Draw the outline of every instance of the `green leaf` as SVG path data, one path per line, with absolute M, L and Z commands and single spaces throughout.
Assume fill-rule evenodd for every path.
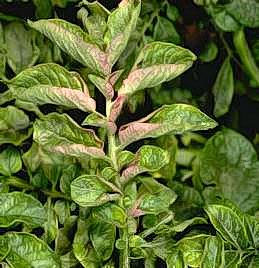
M 4 108 L 0 108 L 0 144 L 9 143 L 16 145 L 20 144 L 31 135 L 31 131 L 29 131 L 25 129 L 29 127 L 30 121 L 29 123 L 29 118 L 23 111 L 18 109 L 13 106 L 8 106 Z
M 213 87 L 213 92 L 215 105 L 214 108 L 214 113 L 215 117 L 219 117 L 227 113 L 229 110 L 232 100 L 234 92 L 234 81 L 233 72 L 229 57 L 227 57 L 221 67 Z
M 33 4 L 35 5 L 36 9 L 36 17 L 39 18 L 50 18 L 52 15 L 52 5 L 51 0 L 47 0 L 43 1 L 39 0 L 33 0 Z
M 176 30 L 174 24 L 169 20 L 161 16 L 157 16 L 157 21 L 154 28 L 154 40 L 157 41 L 169 42 L 175 44 L 180 44 L 181 40 L 179 35 Z
M 8 227 L 13 225 L 18 222 L 21 222 L 33 228 L 41 226 L 46 220 L 46 214 L 44 209 L 41 203 L 30 195 L 19 192 L 14 192 L 10 193 L 1 193 L 0 196 L 0 227 Z
M 116 200 L 119 196 L 119 194 L 108 194 L 113 191 L 111 185 L 106 182 L 99 177 L 95 175 L 82 175 L 74 180 L 71 184 L 71 196 L 74 201 L 78 204 L 83 207 L 89 207 L 98 206 L 108 202 L 111 200 Z
M 248 238 L 247 233 L 245 227 L 245 223 L 244 216 L 238 210 L 224 204 L 211 204 L 206 207 L 205 210 L 209 217 L 212 224 L 227 242 L 231 243 L 235 248 L 240 249 L 246 249 L 248 246 Z
M 227 11 L 223 9 L 223 10 L 218 13 L 215 14 L 214 19 L 216 24 L 222 31 L 229 32 L 234 32 L 240 29 L 241 26 L 240 25 Z
M 250 246 L 251 246 L 256 249 L 257 248 L 259 247 L 259 223 L 257 219 L 256 218 L 249 215 L 245 215 L 246 230 L 248 235 L 249 241 Z
M 221 196 L 232 201 L 243 210 L 246 211 L 254 210 L 258 209 L 258 203 L 259 197 L 258 193 L 259 185 L 259 163 L 257 160 L 256 152 L 252 145 L 246 138 L 232 130 L 228 129 L 224 129 L 218 132 L 208 140 L 200 156 L 200 174 L 202 181 L 206 184 L 216 184 L 216 187 L 210 187 L 210 197 Z
M 27 67 L 33 66 L 36 62 L 39 56 L 39 49 L 34 45 L 35 40 L 32 39 L 36 38 L 32 35 L 32 31 L 27 31 L 25 28 L 23 23 L 19 22 L 13 22 L 8 24 L 5 28 L 5 39 L 7 51 L 7 61 L 13 72 L 17 74 Z
M 122 208 L 112 203 L 108 203 L 93 209 L 92 212 L 93 217 L 105 222 L 112 224 L 118 227 L 118 228 L 122 228 L 125 227 L 127 216 Z
M 47 85 L 40 85 L 34 86 L 29 88 L 22 93 L 18 95 L 19 99 L 26 102 L 31 102 L 37 105 L 50 104 L 60 105 L 72 109 L 79 109 L 83 111 L 88 112 L 95 111 L 96 107 L 96 103 L 95 103 L 94 99 L 90 98 L 90 96 L 78 90 L 74 90 L 70 88 L 65 88 L 55 87 Z
M 137 152 L 135 158 L 131 164 L 123 171 L 121 179 L 123 181 L 127 181 L 131 178 L 132 178 L 141 173 L 146 172 L 152 172 L 156 171 L 160 169 L 165 165 L 169 163 L 169 157 L 168 152 L 156 146 L 149 145 L 145 145 L 140 148 Z
M 175 78 L 191 67 L 196 58 L 194 54 L 188 50 L 170 43 L 153 42 L 148 44 L 143 48 L 138 57 L 134 65 L 133 69 L 130 73 L 128 77 L 123 82 L 122 86 L 119 90 L 119 95 L 125 95 L 129 96 L 140 90 L 157 86 L 162 83 L 171 80 Z
M 121 151 L 118 155 L 117 160 L 119 168 L 120 171 L 123 167 L 124 167 L 128 165 L 133 161 L 135 157 L 134 153 L 133 153 L 129 151 Z
M 216 58 L 218 54 L 218 48 L 216 44 L 214 42 L 210 41 L 206 46 L 199 56 L 199 59 L 203 62 L 210 62 L 216 59 Z
M 13 147 L 8 147 L 8 148 L 1 152 L 0 155 L 0 173 L 6 176 L 12 176 L 10 175 L 16 173 L 22 169 L 22 163 L 20 154 L 18 150 Z
M 12 267 L 19 268 L 29 267 L 36 268 L 42 267 L 47 268 L 60 268 L 61 266 L 59 257 L 55 255 L 55 254 L 48 246 L 48 245 L 34 235 L 26 233 L 19 233 L 11 232 L 4 235 L 0 236 L 0 244 L 4 242 L 8 247 L 9 251 L 5 259 Z
M 121 147 L 124 147 L 131 143 L 141 139 L 151 137 L 155 138 L 167 134 L 182 134 L 185 132 L 190 131 L 205 130 L 216 127 L 217 123 L 199 110 L 195 107 L 189 105 L 183 104 L 173 104 L 171 105 L 165 105 L 163 106 L 146 117 L 134 122 L 121 126 L 119 132 L 119 136 Z
M 57 45 L 65 52 L 73 58 L 85 66 L 90 68 L 94 73 L 99 73 L 102 75 L 107 75 L 110 71 L 111 68 L 108 62 L 106 54 L 98 48 L 98 46 L 93 43 L 88 35 L 78 26 L 70 23 L 63 20 L 57 19 L 50 19 L 48 20 L 41 20 L 34 22 L 28 21 L 29 26 L 42 33 Z
M 168 4 L 166 8 L 166 14 L 168 18 L 174 22 L 178 20 L 180 16 L 179 11 L 174 5 L 170 4 Z
M 206 235 L 200 234 L 202 235 L 198 235 L 190 237 L 186 237 L 179 241 L 178 243 L 178 247 L 181 251 L 182 252 L 185 265 L 192 267 L 200 267 L 204 250 L 205 243 L 208 236 Z
M 119 5 L 119 7 L 112 12 L 109 17 L 107 23 L 108 28 L 105 37 L 105 42 L 107 46 L 106 51 L 108 55 L 108 63 L 113 66 L 126 47 L 128 42 L 131 35 L 135 29 L 140 12 L 141 4 L 139 0 L 123 0 Z
M 243 25 L 247 27 L 259 27 L 259 4 L 257 0 L 249 0 L 248 2 L 243 0 L 235 0 L 228 3 L 230 4 L 225 5 L 226 11 L 239 22 Z
M 204 251 L 201 264 L 201 268 L 223 268 L 225 267 L 224 254 L 224 245 L 222 240 L 218 237 L 211 236 L 206 239 Z
M 41 120 L 37 120 L 34 124 L 34 132 L 33 136 L 34 140 L 46 150 L 59 153 L 64 155 L 78 157 L 88 156 L 100 158 L 104 157 L 104 153 L 100 147 L 102 147 L 102 143 L 97 137 L 92 130 L 83 129 L 79 126 L 68 116 L 64 114 L 51 113 L 47 115 Z
M 94 248 L 99 258 L 100 259 L 104 261 L 108 260 L 111 256 L 113 252 L 116 235 L 116 228 L 114 225 L 98 220 L 93 223 L 90 228 L 90 238 Z

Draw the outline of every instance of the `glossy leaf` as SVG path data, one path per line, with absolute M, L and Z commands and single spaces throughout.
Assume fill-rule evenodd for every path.
M 33 227 L 37 227 L 42 225 L 46 220 L 46 214 L 44 209 L 40 202 L 34 198 L 30 195 L 19 192 L 14 192 L 10 193 L 4 193 L 0 194 L 0 227 L 8 227 L 13 225 L 18 222 L 21 222 L 29 226 Z
M 1 152 L 0 155 L 0 173 L 6 176 L 12 176 L 10 175 L 16 173 L 21 170 L 22 166 L 22 163 L 20 154 L 18 150 L 13 147 L 8 147 L 8 148 Z
M 122 145 L 120 145 L 124 147 L 133 142 L 142 139 L 146 138 L 151 137 L 155 138 L 167 134 L 183 134 L 184 132 L 191 131 L 204 130 L 216 127 L 217 123 L 199 110 L 195 107 L 189 105 L 183 104 L 173 104 L 171 105 L 165 105 L 159 109 L 155 111 L 146 117 L 134 122 L 122 126 L 119 131 L 119 138 Z
M 10 232 L 0 237 L 0 244 L 4 242 L 6 246 L 7 246 L 9 250 L 5 260 L 13 267 L 19 268 L 30 267 L 36 268 L 40 267 L 49 268 L 60 268 L 61 266 L 59 257 L 41 240 L 34 235 L 26 233 L 20 233 Z
M 87 207 L 98 206 L 108 202 L 111 200 L 116 199 L 118 198 L 119 194 L 109 194 L 113 190 L 109 184 L 99 178 L 98 176 L 94 175 L 82 175 L 74 180 L 71 184 L 71 196 L 73 200 L 81 206 L 83 207 Z
M 171 80 L 179 75 L 191 67 L 192 63 L 196 60 L 196 56 L 188 50 L 178 46 L 168 43 L 157 42 L 153 42 L 145 46 L 140 53 L 134 65 L 134 67 L 127 78 L 123 82 L 122 86 L 119 91 L 119 95 L 125 95 L 129 96 L 140 90 L 157 86 L 162 83 Z
M 104 153 L 100 147 L 102 147 L 102 143 L 97 137 L 92 130 L 83 129 L 74 122 L 71 118 L 66 115 L 60 115 L 56 113 L 51 113 L 44 117 L 43 120 L 37 120 L 34 124 L 34 133 L 33 138 L 39 145 L 43 146 L 45 150 L 50 151 L 57 152 L 64 155 L 78 157 L 82 157 L 86 155 L 94 157 L 104 157 Z
M 130 37 L 136 26 L 140 11 L 141 4 L 139 0 L 123 0 L 120 4 L 118 8 L 113 11 L 109 16 L 107 23 L 107 32 L 105 36 L 105 42 L 107 46 L 106 51 L 108 55 L 108 61 L 111 66 L 115 64 L 119 57 L 126 47 Z
M 232 68 L 230 61 L 230 58 L 226 58 L 226 59 L 222 65 L 219 72 L 217 76 L 217 78 L 213 87 L 213 91 L 215 104 L 214 109 L 214 114 L 217 118 L 227 113 L 230 107 L 232 100 L 234 92 L 234 80 Z
M 9 143 L 16 145 L 20 144 L 31 135 L 31 132 L 26 130 L 29 126 L 29 118 L 23 111 L 18 109 L 13 106 L 8 106 L 4 108 L 0 108 L 0 144 Z
M 113 252 L 116 234 L 116 227 L 113 225 L 99 220 L 94 222 L 91 226 L 90 231 L 90 238 L 94 248 L 96 251 L 99 258 L 100 259 L 104 261 L 109 259 L 111 256 Z
M 73 58 L 85 66 L 89 67 L 92 71 L 104 75 L 108 74 L 110 70 L 110 66 L 107 60 L 106 54 L 98 48 L 98 46 L 94 44 L 88 35 L 78 26 L 70 23 L 63 20 L 57 19 L 51 19 L 47 20 L 41 20 L 34 22 L 29 21 L 28 23 L 31 27 L 45 35 L 47 37 Z
M 207 184 L 216 184 L 216 187 L 211 187 L 210 197 L 218 195 L 230 200 L 239 206 L 242 210 L 247 211 L 258 208 L 258 194 L 259 181 L 258 177 L 259 171 L 259 164 L 256 153 L 251 143 L 246 138 L 232 130 L 228 129 L 224 129 L 218 132 L 211 138 L 207 142 L 202 152 L 200 160 L 200 175 L 203 182 Z
M 248 238 L 247 233 L 245 227 L 245 223 L 243 215 L 237 211 L 228 206 L 219 204 L 209 205 L 205 209 L 213 225 L 222 236 L 225 240 L 232 244 L 232 245 L 238 249 L 244 249 L 248 247 Z

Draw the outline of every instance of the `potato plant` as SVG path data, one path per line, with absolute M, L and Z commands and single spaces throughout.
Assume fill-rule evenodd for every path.
M 178 32 L 177 25 L 182 20 L 180 11 L 168 1 L 123 0 L 113 3 L 114 9 L 106 7 L 99 2 L 54 0 L 43 2 L 34 0 L 35 16 L 25 22 L 15 15 L 0 13 L 0 79 L 5 87 L 0 98 L 0 267 L 70 268 L 74 267 L 97 268 L 166 267 L 170 268 L 207 267 L 259 267 L 259 226 L 257 214 L 259 207 L 259 167 L 256 149 L 249 140 L 229 127 L 215 129 L 222 117 L 229 113 L 236 89 L 236 68 L 242 66 L 243 81 L 239 81 L 240 93 L 244 89 L 240 84 L 245 83 L 254 89 L 258 87 L 258 69 L 255 54 L 248 43 L 244 27 L 257 28 L 259 23 L 255 14 L 259 8 L 257 1 L 253 0 L 246 5 L 244 0 L 222 1 L 192 1 L 205 11 L 224 46 L 225 56 L 217 70 L 211 93 L 214 100 L 213 114 L 208 115 L 198 106 L 206 96 L 196 100 L 181 84 L 181 77 L 192 70 L 197 61 L 197 57 L 191 50 L 182 46 L 183 38 Z M 209 41 L 198 57 L 202 63 L 214 62 L 219 52 L 216 42 Z M 54 11 L 67 7 L 68 11 L 75 2 L 77 24 L 57 17 Z M 225 32 L 229 34 L 226 41 Z

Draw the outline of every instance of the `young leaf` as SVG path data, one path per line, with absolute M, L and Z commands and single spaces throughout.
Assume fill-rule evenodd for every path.
M 82 175 L 74 180 L 71 184 L 71 196 L 74 201 L 78 204 L 83 207 L 89 207 L 98 206 L 108 202 L 112 200 L 116 200 L 119 196 L 119 194 L 110 194 L 108 193 L 113 191 L 112 187 L 109 184 L 102 180 L 98 176 L 94 175 Z
M 82 22 L 84 26 L 84 27 L 88 32 L 89 34 L 100 47 L 104 47 L 104 35 L 107 28 L 107 24 L 106 22 L 108 17 L 110 13 L 107 9 L 98 2 L 96 1 L 92 2 L 84 1 L 82 3 L 88 8 L 86 9 L 83 7 L 78 11 L 77 16 Z
M 29 118 L 23 111 L 18 109 L 13 106 L 8 106 L 4 108 L 0 108 L 0 144 L 9 143 L 16 145 L 20 144 L 31 135 L 31 130 L 27 131 L 26 128 L 28 128 L 30 121 L 29 123 Z
M 248 246 L 248 238 L 247 233 L 245 227 L 244 216 L 237 210 L 232 209 L 232 207 L 227 206 L 223 204 L 214 204 L 206 206 L 205 210 L 209 217 L 213 225 L 226 241 L 232 244 L 235 248 L 240 249 L 246 249 Z
M 8 227 L 13 225 L 18 222 L 19 223 L 23 223 L 33 228 L 42 226 L 42 224 L 47 220 L 47 216 L 43 207 L 41 203 L 33 197 L 31 195 L 25 194 L 21 192 L 14 192 L 10 193 L 0 193 L 0 227 Z
M 114 225 L 98 220 L 99 221 L 94 221 L 90 228 L 90 238 L 94 248 L 95 249 L 98 256 L 102 261 L 104 261 L 108 260 L 111 256 L 113 252 L 116 235 L 116 228 Z
M 209 195 L 211 199 L 217 195 L 230 200 L 240 207 L 244 211 L 256 210 L 258 207 L 258 201 L 259 197 L 258 193 L 259 185 L 259 181 L 258 177 L 259 171 L 259 164 L 256 153 L 251 143 L 246 138 L 232 130 L 228 129 L 224 129 L 218 132 L 208 140 L 200 156 L 200 174 L 202 181 L 206 184 L 216 184 L 216 187 L 212 187 Z
M 215 101 L 214 112 L 215 117 L 219 117 L 227 113 L 229 109 L 233 97 L 234 91 L 234 80 L 232 68 L 230 61 L 230 57 L 226 58 L 218 73 L 217 78 L 213 87 L 214 101 Z
M 246 230 L 248 235 L 249 241 L 250 246 L 251 246 L 256 249 L 257 248 L 259 247 L 259 223 L 257 219 L 256 218 L 249 215 L 245 215 Z
M 183 104 L 174 104 L 170 105 L 165 105 L 160 108 L 152 113 L 148 116 L 137 121 L 128 124 L 121 127 L 119 131 L 119 136 L 121 147 L 125 147 L 129 144 L 138 140 L 146 138 L 151 137 L 155 138 L 167 134 L 182 134 L 185 132 L 190 131 L 205 130 L 216 127 L 217 123 L 199 110 L 195 107 L 189 105 Z
M 13 147 L 9 147 L 0 153 L 0 173 L 8 177 L 9 176 L 12 174 L 16 173 L 21 170 L 22 166 L 22 163 L 20 154 L 18 150 Z
M 132 33 L 135 29 L 140 12 L 141 4 L 140 0 L 123 0 L 120 4 L 118 8 L 112 12 L 109 16 L 107 23 L 108 30 L 105 36 L 105 42 L 107 46 L 106 51 L 108 55 L 108 61 L 111 66 L 113 66 L 119 57 L 126 47 L 130 37 Z
M 61 266 L 59 257 L 48 247 L 48 245 L 34 235 L 27 233 L 21 233 L 11 232 L 0 236 L 0 244 L 5 243 L 9 249 L 5 259 L 12 267 L 20 268 L 29 267 L 33 267 L 56 268 L 60 268 Z
M 127 78 L 123 82 L 122 86 L 119 90 L 119 95 L 125 95 L 129 96 L 140 90 L 157 86 L 162 83 L 171 80 L 175 78 L 191 67 L 192 63 L 196 60 L 196 56 L 188 50 L 170 43 L 154 42 L 145 46 L 140 53 L 134 65 L 134 67 Z
M 111 68 L 108 62 L 106 54 L 98 48 L 98 46 L 94 44 L 89 36 L 78 26 L 70 23 L 63 20 L 57 19 L 50 19 L 48 20 L 40 20 L 35 22 L 29 21 L 28 23 L 31 27 L 40 32 L 46 36 L 52 41 L 59 46 L 62 50 L 68 54 L 73 58 L 85 66 L 90 68 L 94 73 L 99 73 L 102 75 L 107 75 L 110 71 Z
M 141 147 L 136 154 L 134 161 L 124 170 L 122 174 L 121 181 L 125 183 L 126 182 L 131 178 L 132 178 L 141 173 L 146 172 L 153 172 L 158 170 L 168 163 L 169 161 L 169 157 L 167 151 L 164 150 L 158 147 L 149 145 L 146 145 Z
M 97 137 L 92 130 L 83 129 L 74 122 L 71 118 L 66 115 L 60 115 L 56 113 L 51 113 L 46 116 L 41 120 L 37 120 L 34 124 L 34 131 L 33 138 L 39 145 L 43 146 L 45 150 L 57 152 L 65 155 L 77 157 L 87 156 L 98 157 L 104 157 L 104 153 L 101 148 L 102 147 L 102 143 Z

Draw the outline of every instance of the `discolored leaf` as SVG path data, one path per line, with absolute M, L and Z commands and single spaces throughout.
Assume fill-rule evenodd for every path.
M 122 86 L 119 90 L 119 95 L 125 95 L 129 96 L 140 90 L 157 86 L 162 83 L 171 80 L 190 68 L 194 60 L 196 60 L 196 56 L 188 50 L 170 43 L 157 42 L 153 42 L 148 44 L 143 48 L 138 57 L 134 65 L 134 67 L 131 71 L 128 77 L 123 82 Z
M 98 176 L 94 175 L 82 175 L 74 180 L 71 184 L 71 196 L 73 200 L 81 206 L 83 207 L 87 207 L 98 206 L 118 198 L 120 194 L 108 194 L 113 191 L 113 190 L 109 184 L 102 180 Z
M 209 217 L 213 225 L 226 241 L 230 243 L 238 249 L 244 249 L 248 247 L 248 238 L 245 226 L 244 216 L 236 210 L 235 210 L 230 207 L 223 204 L 211 204 L 206 207 L 205 210 Z
M 108 260 L 111 256 L 113 252 L 116 234 L 116 228 L 114 225 L 98 220 L 93 223 L 90 228 L 90 238 L 94 248 L 95 249 L 98 256 L 102 261 L 104 261 Z
M 45 150 L 60 153 L 64 155 L 77 157 L 90 156 L 100 158 L 104 157 L 104 153 L 100 147 L 102 147 L 102 143 L 97 137 L 92 130 L 83 129 L 74 122 L 71 118 L 64 114 L 60 115 L 56 113 L 52 113 L 47 115 L 41 120 L 37 120 L 34 124 L 34 133 L 33 138 L 39 145 L 43 146 Z
M 85 66 L 90 68 L 94 73 L 99 73 L 102 75 L 107 75 L 110 71 L 110 66 L 107 60 L 106 54 L 98 48 L 98 46 L 94 44 L 89 36 L 78 26 L 60 19 L 51 19 L 47 20 L 41 20 L 34 22 L 30 21 L 28 22 L 29 26 L 42 33 L 57 45 L 65 52 L 73 58 Z
M 126 47 L 130 37 L 136 26 L 138 17 L 139 17 L 141 4 L 139 0 L 123 0 L 120 4 L 118 8 L 113 11 L 109 16 L 107 23 L 107 31 L 105 37 L 105 42 L 107 46 L 106 51 L 108 55 L 108 61 L 111 66 L 115 64 L 119 57 Z
M 0 236 L 0 244 L 5 243 L 9 250 L 7 256 L 6 254 L 5 260 L 13 267 L 19 268 L 30 267 L 36 268 L 40 267 L 49 268 L 60 268 L 61 266 L 59 257 L 48 247 L 48 245 L 34 235 L 27 233 L 21 233 L 11 232 L 4 235 Z
M 8 227 L 13 225 L 18 222 L 19 223 L 23 223 L 31 227 L 37 227 L 42 225 L 46 221 L 47 217 L 44 209 L 41 203 L 33 197 L 31 195 L 25 194 L 21 192 L 14 192 L 10 193 L 0 193 L 0 227 Z
M 117 205 L 112 203 L 108 203 L 96 208 L 95 207 L 92 211 L 92 216 L 102 221 L 104 221 L 110 224 L 115 225 L 120 228 L 121 228 L 125 227 L 127 216 L 123 209 Z
M 121 126 L 119 133 L 119 137 L 122 148 L 131 143 L 141 139 L 151 137 L 155 138 L 167 134 L 182 134 L 185 132 L 190 131 L 205 130 L 216 127 L 217 123 L 199 110 L 195 107 L 185 104 L 174 104 L 170 105 L 165 105 L 163 106 L 146 117 L 134 122 Z

